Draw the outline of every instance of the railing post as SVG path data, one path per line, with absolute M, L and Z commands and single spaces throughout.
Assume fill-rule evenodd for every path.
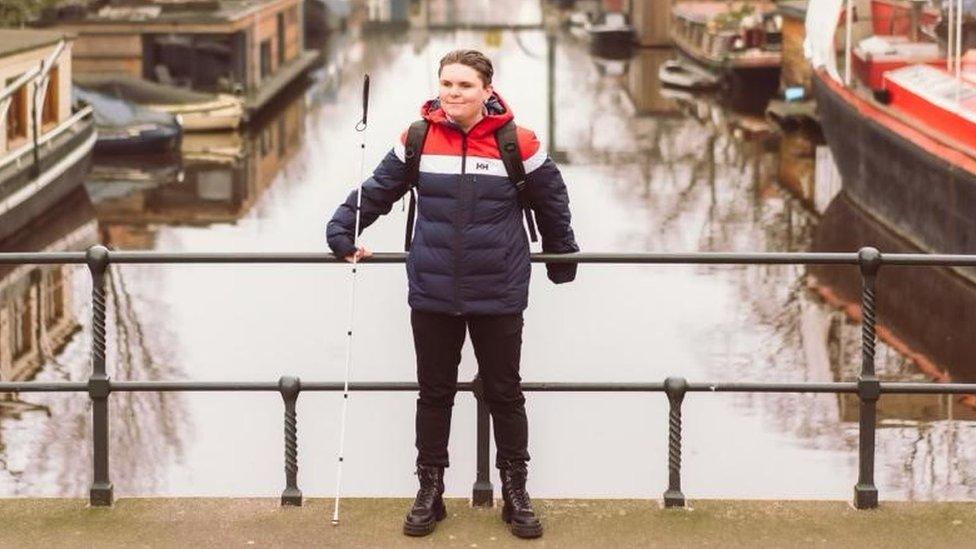
M 874 481 L 875 441 L 876 443 L 876 408 L 880 393 L 880 384 L 875 374 L 876 315 L 875 289 L 876 277 L 882 263 L 881 253 L 876 248 L 866 247 L 859 250 L 859 265 L 862 279 L 862 367 L 858 382 L 858 394 L 860 399 L 859 422 L 859 474 L 858 481 L 854 489 L 854 506 L 858 509 L 869 509 L 878 507 L 878 491 Z
M 301 506 L 303 502 L 302 492 L 297 485 L 298 464 L 297 459 L 297 425 L 296 402 L 301 389 L 301 383 L 299 378 L 290 376 L 282 376 L 279 380 L 278 386 L 284 402 L 285 471 L 286 485 L 281 497 L 281 506 Z
M 669 422 L 669 485 L 664 494 L 664 507 L 683 507 L 685 503 L 685 497 L 681 490 L 681 483 L 680 479 L 682 443 L 681 438 L 682 421 L 681 410 L 683 400 L 688 388 L 688 382 L 682 377 L 668 377 L 664 383 L 664 389 L 670 403 Z
M 476 480 L 473 486 L 472 501 L 472 506 L 493 507 L 493 486 L 489 478 L 490 466 L 490 414 L 484 399 L 484 392 L 483 383 L 478 375 L 473 380 L 473 393 L 477 402 L 477 472 Z
M 106 346 L 106 333 L 105 320 L 106 314 L 105 277 L 109 262 L 109 250 L 103 246 L 91 246 L 86 253 L 86 259 L 92 278 L 92 369 L 88 384 L 88 390 L 92 405 L 93 465 L 93 480 L 90 490 L 90 506 L 111 506 L 113 502 L 113 486 L 109 479 L 109 437 L 108 398 L 111 391 L 110 379 L 107 375 L 105 358 Z

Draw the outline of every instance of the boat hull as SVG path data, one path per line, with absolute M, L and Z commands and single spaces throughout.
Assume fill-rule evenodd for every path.
M 0 193 L 0 240 L 5 239 L 24 227 L 82 184 L 90 166 L 92 151 L 96 136 L 93 119 L 89 116 L 77 122 L 74 134 L 50 147 L 41 146 L 39 174 L 35 175 L 31 154 L 15 170 L 13 165 L 2 171 L 0 185 L 4 192 Z
M 137 135 L 132 135 L 118 138 L 101 136 L 94 147 L 97 155 L 137 155 L 166 153 L 179 149 L 181 134 L 179 127 L 157 126 L 152 129 L 142 131 Z
M 191 132 L 227 131 L 236 130 L 240 125 L 242 117 L 242 112 L 223 115 L 216 113 L 196 113 L 180 115 L 182 126 L 184 131 Z
M 190 132 L 199 131 L 203 132 L 229 130 L 236 130 L 241 124 L 244 113 L 242 99 L 221 93 L 215 100 L 208 102 L 181 104 L 148 104 L 147 107 L 158 112 L 164 112 L 179 117 L 184 132 Z
M 976 196 L 976 160 L 901 122 L 882 108 L 857 96 L 832 81 L 821 70 L 813 74 L 812 83 L 824 134 L 842 178 L 844 192 L 861 208 L 919 248 L 936 253 L 976 253 Z M 970 278 L 976 278 L 967 268 L 964 273 Z

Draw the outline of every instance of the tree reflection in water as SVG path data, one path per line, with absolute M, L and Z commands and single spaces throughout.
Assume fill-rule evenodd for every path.
M 50 394 L 36 393 L 23 398 L 46 410 L 46 414 L 24 414 L 3 420 L 0 453 L 4 479 L 0 481 L 0 488 L 7 496 L 65 496 L 80 497 L 86 495 L 90 484 L 92 461 L 90 401 L 85 394 Z M 110 469 L 117 495 L 153 494 L 166 483 L 164 475 L 172 463 L 180 460 L 189 432 L 182 395 L 178 393 L 116 392 L 110 398 Z M 165 339 L 172 333 L 154 326 L 148 333 L 139 318 L 139 310 L 146 305 L 144 297 L 130 294 L 121 268 L 112 265 L 107 284 L 107 370 L 112 380 L 169 380 L 182 378 L 182 373 L 175 363 L 174 345 Z M 75 309 L 82 328 L 66 345 L 60 355 L 48 358 L 34 379 L 40 381 L 86 381 L 90 372 L 90 276 L 85 268 L 74 268 L 71 280 L 75 290 Z
M 683 120 L 658 119 L 654 146 L 645 148 L 644 171 L 655 174 L 653 184 L 633 185 L 623 176 L 613 188 L 627 202 L 635 202 L 653 229 L 642 235 L 644 249 L 663 251 L 697 250 L 718 252 L 783 251 L 851 251 L 869 243 L 890 251 L 910 251 L 872 242 L 830 240 L 831 247 L 823 248 L 823 231 L 841 234 L 851 229 L 850 213 L 838 220 L 833 203 L 822 219 L 776 181 L 781 162 L 797 161 L 778 154 L 778 135 L 762 128 L 762 122 L 731 112 L 707 98 L 672 96 L 688 117 Z M 856 380 L 860 370 L 861 325 L 836 306 L 825 302 L 814 286 L 838 281 L 812 275 L 824 271 L 790 264 L 755 266 L 700 266 L 696 272 L 732 281 L 737 290 L 737 322 L 719 328 L 702 347 L 712 349 L 710 379 L 732 381 L 755 380 L 791 382 Z M 887 395 L 880 399 L 876 481 L 885 498 L 917 500 L 973 499 L 976 495 L 976 456 L 962 450 L 976 443 L 976 412 L 957 397 Z M 858 400 L 856 395 L 802 394 L 744 394 L 731 396 L 744 414 L 753 415 L 779 431 L 799 438 L 802 447 L 839 452 L 856 469 L 858 441 Z M 876 370 L 883 381 L 930 381 L 914 359 L 882 340 L 877 343 Z M 919 315 L 905 326 L 904 312 L 879 306 L 880 325 L 917 331 Z M 892 280 L 907 273 L 905 268 L 879 280 L 879 294 L 890 292 L 925 303 L 937 298 L 909 294 L 908 289 L 892 288 Z M 855 267 L 847 268 L 843 291 L 850 304 L 859 301 L 859 276 Z M 764 325 L 769 331 L 752 340 L 741 332 L 740 325 Z M 929 282 L 921 287 L 916 280 L 912 287 L 939 288 L 947 284 Z M 937 273 L 916 270 L 914 279 Z M 976 299 L 976 288 L 969 286 L 969 299 Z

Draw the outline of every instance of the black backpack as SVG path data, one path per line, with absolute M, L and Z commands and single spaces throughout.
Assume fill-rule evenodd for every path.
M 537 241 L 536 228 L 525 190 L 525 170 L 517 140 L 516 126 L 513 120 L 509 120 L 495 132 L 495 137 L 503 163 L 509 178 L 516 187 L 519 204 L 523 211 L 532 243 Z M 406 180 L 409 188 L 410 199 L 405 236 L 405 252 L 410 250 L 416 210 L 416 190 L 419 180 L 420 159 L 430 124 L 426 120 L 422 119 L 411 124 L 408 130 L 405 146 Z

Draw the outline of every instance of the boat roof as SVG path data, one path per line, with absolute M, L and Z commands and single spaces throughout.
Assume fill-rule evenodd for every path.
M 943 110 L 956 114 L 972 123 L 976 124 L 976 86 L 963 79 L 957 80 L 950 74 L 943 70 L 925 64 L 915 64 L 886 72 L 884 78 L 907 90 Z
M 213 101 L 216 96 L 187 89 L 167 85 L 138 78 L 126 73 L 76 73 L 73 79 L 76 84 L 82 87 L 139 104 L 189 104 Z
M 18 53 L 34 50 L 46 46 L 57 43 L 63 39 L 72 37 L 63 31 L 41 30 L 0 29 L 0 58 L 11 56 Z
M 681 2 L 673 5 L 672 12 L 678 17 L 700 23 L 706 23 L 717 16 L 731 11 L 740 9 L 747 5 L 754 7 L 756 12 L 764 14 L 773 13 L 777 10 L 777 4 L 766 0 L 756 1 L 746 1 L 728 2 L 724 0 L 700 0 L 698 1 Z
M 96 128 L 123 128 L 148 124 L 157 124 L 165 126 L 179 126 L 174 115 L 167 113 L 154 111 L 131 102 L 77 86 L 72 86 L 72 100 L 81 100 L 93 106 Z

